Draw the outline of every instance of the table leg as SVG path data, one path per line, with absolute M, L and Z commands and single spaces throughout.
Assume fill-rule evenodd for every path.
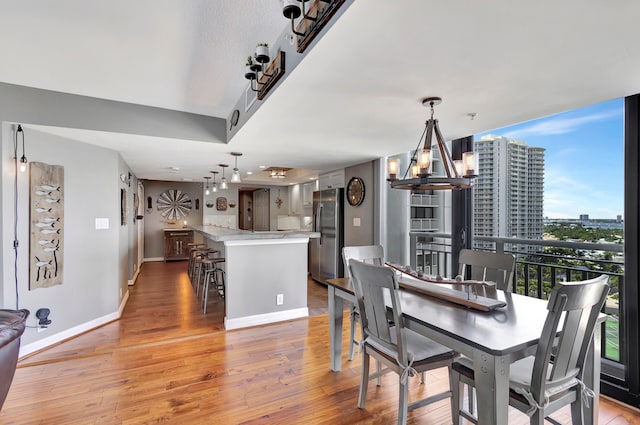
M 489 354 L 477 351 L 474 355 L 474 367 L 478 409 L 478 425 L 491 424 L 499 425 L 508 423 L 509 388 L 509 361 L 507 357 L 493 356 Z
M 342 342 L 343 314 L 343 302 L 342 298 L 337 296 L 336 289 L 330 285 L 328 287 L 328 299 L 329 321 L 330 343 L 330 353 L 331 369 L 336 372 L 341 370 Z

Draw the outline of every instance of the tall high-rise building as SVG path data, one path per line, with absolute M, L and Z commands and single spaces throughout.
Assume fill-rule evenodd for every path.
M 544 230 L 543 219 L 544 148 L 527 146 L 525 142 L 500 136 L 488 135 L 474 142 L 474 150 L 478 153 L 479 163 L 479 176 L 474 186 L 474 236 L 488 236 L 511 237 L 526 239 L 541 239 Z M 477 247 L 491 247 L 492 244 L 476 242 Z

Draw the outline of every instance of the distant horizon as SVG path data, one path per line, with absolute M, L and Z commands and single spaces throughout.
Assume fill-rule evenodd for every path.
M 583 214 L 588 214 L 591 219 L 616 219 L 619 214 L 624 219 L 624 99 L 621 98 L 577 109 L 530 121 L 476 134 L 474 138 L 478 139 L 486 135 L 495 135 L 524 141 L 529 146 L 545 148 L 544 196 L 543 217 L 551 219 L 578 219 Z

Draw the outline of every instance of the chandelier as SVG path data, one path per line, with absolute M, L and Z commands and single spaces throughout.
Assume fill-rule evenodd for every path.
M 388 164 L 390 188 L 409 190 L 439 190 L 466 189 L 471 187 L 474 179 L 477 175 L 477 158 L 474 152 L 463 152 L 461 160 L 453 160 L 451 155 L 444 141 L 438 124 L 438 120 L 434 119 L 434 106 L 441 103 L 442 99 L 438 97 L 427 97 L 422 100 L 423 105 L 430 108 L 430 117 L 427 121 L 425 129 L 419 140 L 418 145 L 402 178 L 398 179 L 398 160 L 390 160 Z M 438 149 L 446 176 L 432 176 L 433 162 L 433 148 Z M 421 150 L 420 146 L 424 137 L 424 142 Z M 435 143 L 433 143 L 433 136 L 435 132 Z
M 286 170 L 284 169 L 274 169 L 270 171 L 270 176 L 271 178 L 280 179 L 284 179 L 286 176 Z

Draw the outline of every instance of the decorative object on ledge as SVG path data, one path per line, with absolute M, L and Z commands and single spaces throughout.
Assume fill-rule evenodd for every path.
M 239 170 L 237 166 L 237 159 L 238 157 L 243 155 L 242 153 L 236 152 L 230 152 L 231 155 L 234 156 L 235 160 L 235 165 L 233 169 L 233 173 L 231 178 L 231 182 L 236 183 L 240 183 L 241 181 Z
M 283 0 L 283 15 L 291 21 L 291 32 L 297 36 L 297 52 L 302 54 L 310 44 L 343 4 L 346 0 L 314 0 L 309 9 L 308 14 L 305 10 L 305 3 L 310 0 Z M 294 21 L 301 16 L 303 17 L 296 28 Z M 297 3 L 302 3 L 301 8 Z
M 471 187 L 477 171 L 477 158 L 474 152 L 464 152 L 461 160 L 453 160 L 449 151 L 444 141 L 438 125 L 438 120 L 434 120 L 434 106 L 440 104 L 442 99 L 438 97 L 427 97 L 422 100 L 423 105 L 429 106 L 431 114 L 427 121 L 425 129 L 419 140 L 418 145 L 404 174 L 402 179 L 397 179 L 398 165 L 396 159 L 388 162 L 389 180 L 391 188 L 410 190 L 437 190 L 466 189 Z M 436 138 L 436 143 L 445 172 L 447 176 L 432 176 L 433 159 L 432 144 L 434 131 Z M 420 151 L 420 144 L 424 136 L 424 145 Z M 411 173 L 410 178 L 406 177 Z
M 250 80 L 250 86 L 251 90 L 257 92 L 257 98 L 262 101 L 269 91 L 284 74 L 285 70 L 285 53 L 280 51 L 265 70 L 265 64 L 270 61 L 268 43 L 259 43 L 256 48 L 255 57 L 248 56 L 245 66 L 245 78 Z M 254 81 L 256 82 L 255 88 Z
M 162 193 L 157 200 L 157 208 L 161 215 L 163 217 L 169 220 L 180 220 L 188 215 L 192 208 L 191 201 L 188 195 L 177 189 L 171 189 Z

